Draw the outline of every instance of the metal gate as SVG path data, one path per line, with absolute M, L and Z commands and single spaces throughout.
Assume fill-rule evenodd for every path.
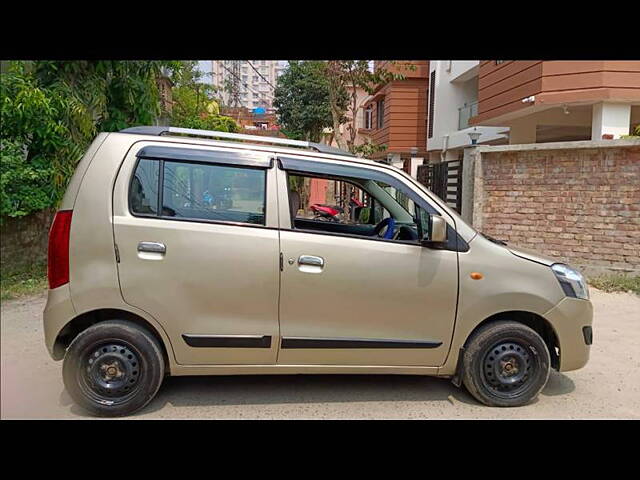
M 450 207 L 461 213 L 462 191 L 462 170 L 463 164 L 462 160 L 454 160 L 430 165 L 422 165 L 418 167 L 418 172 L 417 176 L 418 180 L 443 200 Z

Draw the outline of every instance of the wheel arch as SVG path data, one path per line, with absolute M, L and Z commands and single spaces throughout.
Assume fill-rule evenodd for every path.
M 549 352 L 552 368 L 559 370 L 561 353 L 558 335 L 550 322 L 540 315 L 532 312 L 520 310 L 509 310 L 493 314 L 487 317 L 476 325 L 468 334 L 463 345 L 459 350 L 455 372 L 452 378 L 452 382 L 457 386 L 461 386 L 463 364 L 462 360 L 463 354 L 470 340 L 478 330 L 488 324 L 500 321 L 513 321 L 527 326 L 535 331 L 540 335 L 546 345 Z
M 557 333 L 550 322 L 540 315 L 532 312 L 517 310 L 505 311 L 494 314 L 486 318 L 476 325 L 466 338 L 463 348 L 467 346 L 469 341 L 479 329 L 490 323 L 501 321 L 512 321 L 523 324 L 537 332 L 541 337 L 547 346 L 550 355 L 552 368 L 557 370 L 560 365 L 560 345 Z
M 78 334 L 90 327 L 101 322 L 118 319 L 129 321 L 151 333 L 158 342 L 161 348 L 165 366 L 165 372 L 170 375 L 171 369 L 171 363 L 169 357 L 169 351 L 171 347 L 167 345 L 157 328 L 150 322 L 146 319 L 132 312 L 120 309 L 107 308 L 103 309 L 98 309 L 83 313 L 77 316 L 71 320 L 59 331 L 53 346 L 53 358 L 60 361 L 64 356 L 66 350 Z

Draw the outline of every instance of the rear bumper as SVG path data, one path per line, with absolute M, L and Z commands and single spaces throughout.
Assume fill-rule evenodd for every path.
M 43 320 L 45 343 L 47 349 L 51 357 L 55 360 L 61 360 L 64 356 L 64 351 L 55 348 L 55 342 L 60 332 L 65 325 L 75 317 L 75 310 L 71 301 L 69 284 L 48 291 L 47 302 L 43 314 Z
M 575 370 L 583 367 L 588 361 L 590 352 L 591 330 L 593 315 L 593 308 L 590 301 L 566 297 L 543 316 L 553 325 L 560 345 L 560 372 Z

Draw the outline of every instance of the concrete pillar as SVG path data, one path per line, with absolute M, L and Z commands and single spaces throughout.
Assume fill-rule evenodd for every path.
M 629 135 L 631 116 L 631 104 L 601 102 L 593 105 L 592 116 L 592 141 L 603 140 L 603 135 L 613 135 L 613 139 L 618 139 L 623 135 Z
M 475 153 L 478 147 L 468 147 L 464 149 L 462 176 L 462 189 L 461 212 L 461 216 L 466 223 L 471 224 L 473 220 L 473 205 L 474 183 L 473 181 L 475 168 Z
M 401 160 L 401 155 L 397 153 L 398 154 L 393 154 L 387 157 L 390 161 L 390 165 L 402 170 L 403 169 L 404 163 L 402 159 Z
M 509 144 L 527 144 L 536 143 L 536 122 L 531 118 L 525 117 L 514 121 L 508 126 L 510 127 L 509 134 Z
M 473 154 L 474 154 L 473 169 L 473 195 L 472 199 L 473 205 L 471 213 L 472 219 L 471 225 L 478 231 L 482 231 L 483 226 L 484 188 L 484 180 L 482 166 L 482 155 L 476 148 Z
M 411 157 L 410 162 L 410 176 L 414 178 L 417 178 L 417 172 L 418 166 L 423 164 L 425 158 L 421 157 Z

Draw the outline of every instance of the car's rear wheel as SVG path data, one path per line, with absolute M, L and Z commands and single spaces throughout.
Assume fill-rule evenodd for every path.
M 468 391 L 478 400 L 486 405 L 507 407 L 524 405 L 536 398 L 547 382 L 550 370 L 550 356 L 546 344 L 536 331 L 518 322 L 500 321 L 488 324 L 482 327 L 470 338 L 463 355 L 463 382 Z
M 121 416 L 131 414 L 148 404 L 158 391 L 164 376 L 164 363 L 161 348 L 156 339 L 146 330 L 130 322 L 119 320 L 111 320 L 96 324 L 83 331 L 74 339 L 66 353 L 63 368 L 63 380 L 67 390 L 75 402 L 93 415 L 102 416 Z

